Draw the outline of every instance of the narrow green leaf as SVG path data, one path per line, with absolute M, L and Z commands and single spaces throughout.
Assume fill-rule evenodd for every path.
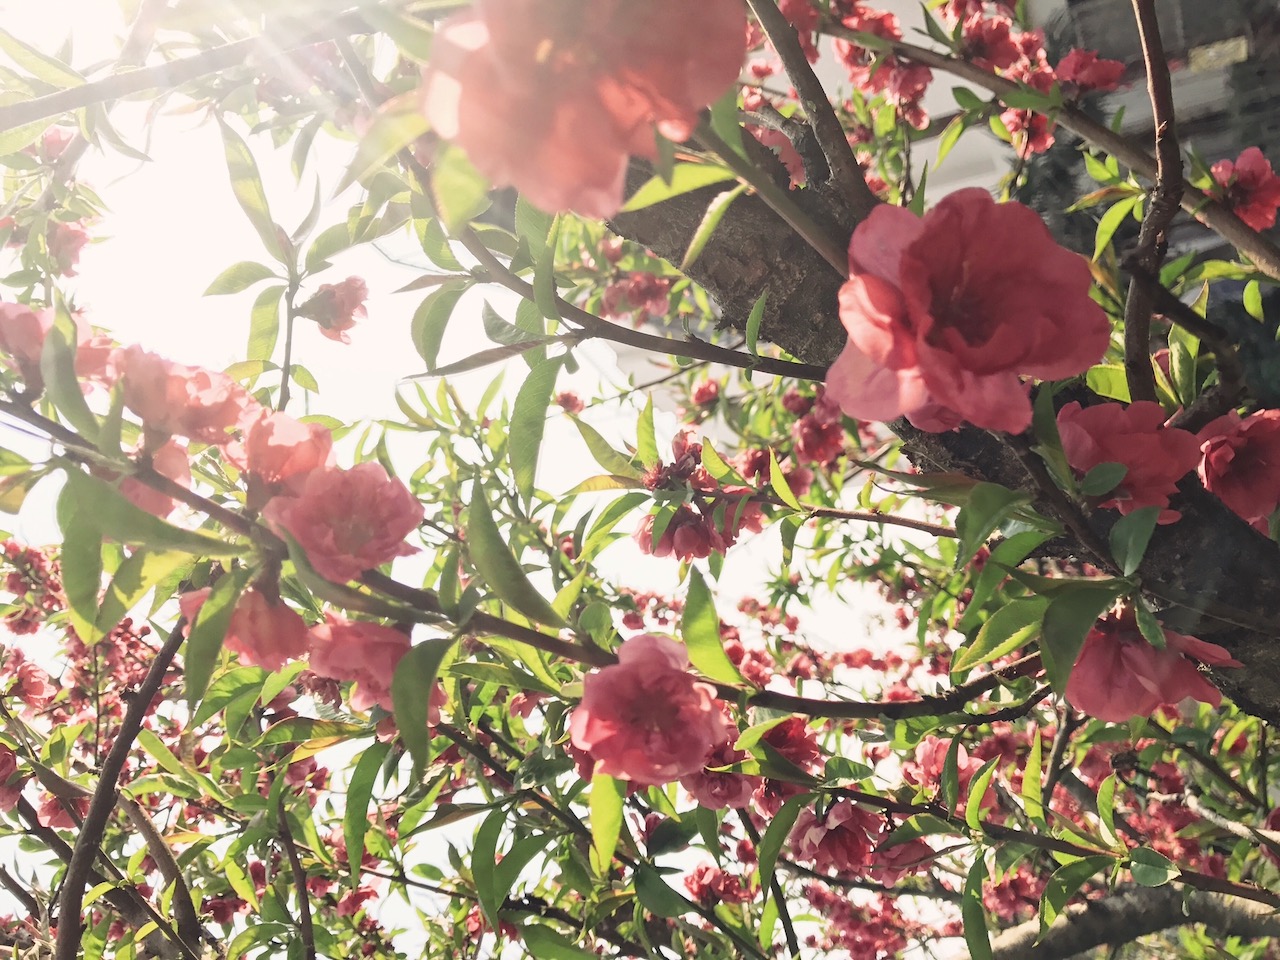
M 593 869 L 598 876 L 604 877 L 608 875 L 622 827 L 624 804 L 626 792 L 626 783 L 604 773 L 597 773 L 592 777 L 589 801 L 592 846 L 590 858 Z
M 949 743 L 941 773 L 941 792 L 949 815 L 954 815 L 959 799 L 958 753 L 962 744 L 959 736 L 954 736 Z
M 1131 214 L 1135 205 L 1143 196 L 1139 194 L 1121 199 L 1110 207 L 1100 220 L 1096 231 L 1095 246 L 1092 258 L 1096 262 L 1110 244 L 1113 236 L 1127 216 Z
M 768 900 L 778 857 L 785 842 L 801 810 L 812 803 L 814 799 L 813 794 L 803 793 L 794 796 L 785 801 L 764 832 L 758 848 L 758 875 L 761 897 Z
M 548 319 L 559 321 L 561 317 L 557 301 L 557 291 L 555 273 L 555 259 L 561 222 L 561 218 L 557 215 L 552 222 L 536 264 L 533 283 L 535 302 L 542 316 Z
M 517 841 L 494 868 L 493 894 L 500 904 L 504 902 L 514 886 L 520 873 L 537 855 L 543 851 L 554 838 L 551 834 L 536 834 Z
M 632 212 L 714 184 L 734 179 L 735 175 L 727 168 L 718 164 L 681 162 L 674 165 L 669 183 L 659 176 L 654 177 L 640 187 L 622 207 L 622 212 Z
M 1105 778 L 1099 786 L 1097 793 L 1096 800 L 1103 839 L 1112 847 L 1123 847 L 1123 842 L 1119 837 L 1116 831 L 1114 818 L 1115 814 L 1114 808 L 1117 777 L 1113 772 Z
M 413 344 L 429 370 L 436 368 L 438 354 L 444 333 L 457 302 L 469 286 L 469 282 L 451 282 L 444 284 L 424 298 L 415 312 L 411 325 Z
M 1128 467 L 1124 464 L 1112 462 L 1105 462 L 1097 465 L 1088 471 L 1080 481 L 1079 488 L 1083 495 L 1093 497 L 1100 497 L 1113 491 L 1120 483 L 1128 473 Z
M 345 798 L 344 821 L 344 837 L 349 863 L 360 863 L 363 857 L 367 831 L 370 825 L 368 810 L 377 777 L 382 764 L 390 748 L 390 744 L 375 740 L 361 752 L 349 781 Z M 360 877 L 359 871 L 351 871 L 350 882 L 353 887 L 359 885 Z
M 660 462 L 656 441 L 653 400 L 650 394 L 637 426 L 637 454 L 643 465 L 648 469 L 657 466 Z
M 739 119 L 739 101 L 738 88 L 734 85 L 710 107 L 710 124 L 712 129 L 733 151 L 746 158 L 746 153 L 743 146 L 741 125 Z
M 81 636 L 85 643 L 92 643 L 115 627 L 123 618 L 150 590 L 184 566 L 192 563 L 192 556 L 187 552 L 140 547 L 120 565 L 103 596 L 96 620 L 92 638 Z
M 53 326 L 46 336 L 41 355 L 40 363 L 46 394 L 69 424 L 86 439 L 92 443 L 97 441 L 100 427 L 97 419 L 89 408 L 80 387 L 75 368 L 78 337 L 74 322 L 64 308 L 58 308 Z
M 986 912 L 983 903 L 982 886 L 987 876 L 987 868 L 983 857 L 979 855 L 970 867 L 962 897 L 961 910 L 964 934 L 971 960 L 993 960 L 993 956 Z
M 24 42 L 6 30 L 0 29 L 0 49 L 17 65 L 36 79 L 59 89 L 66 89 L 81 86 L 86 82 L 84 77 L 70 66 Z M 48 121 L 43 122 L 47 127 Z
M 769 448 L 769 474 L 770 486 L 775 495 L 779 497 L 788 507 L 798 512 L 803 512 L 803 508 L 788 484 L 772 448 Z
M 642 863 L 637 866 L 635 873 L 635 885 L 637 898 L 646 911 L 656 916 L 667 918 L 676 918 L 695 910 L 695 905 L 667 884 L 657 872 L 646 864 Z
M 1039 631 L 1048 602 L 1044 597 L 1028 597 L 1013 600 L 997 609 L 982 626 L 973 642 L 962 647 L 957 653 L 952 668 L 953 674 L 960 673 L 1003 656 L 1027 644 Z
M 703 217 L 693 235 L 680 265 L 681 271 L 687 271 L 697 260 L 705 248 L 731 204 L 747 190 L 747 184 L 739 184 L 738 186 L 720 193 L 709 203 Z
M 768 292 L 766 289 L 755 301 L 749 314 L 745 330 L 746 344 L 749 353 L 753 356 L 758 356 L 758 336 L 767 301 Z
M 934 167 L 940 166 L 945 158 L 951 151 L 969 125 L 968 117 L 962 114 L 954 117 L 944 130 L 938 140 L 937 156 Z
M 598 465 L 613 475 L 639 481 L 643 476 L 643 471 L 636 467 L 628 457 L 613 449 L 605 439 L 592 427 L 577 416 L 571 418 Z M 704 441 L 703 449 L 705 461 L 707 445 Z
M 335 197 L 354 182 L 362 180 L 381 167 L 395 154 L 428 132 L 429 126 L 423 113 L 415 99 L 400 97 L 387 102 L 376 114 L 374 120 L 361 139 L 354 156 L 334 192 Z
M 203 296 L 215 296 L 239 293 L 259 282 L 276 276 L 272 268 L 254 261 L 241 261 L 227 268 L 215 278 L 204 292 Z
M 415 781 L 430 761 L 431 732 L 428 723 L 430 697 L 442 662 L 454 645 L 451 638 L 432 638 L 412 646 L 395 668 L 391 686 L 391 692 L 396 726 L 413 762 Z
M 249 568 L 239 568 L 223 575 L 215 584 L 189 629 L 184 660 L 185 691 L 189 709 L 193 712 L 197 710 L 211 679 L 234 608 L 252 573 Z
M 971 780 L 965 807 L 965 820 L 970 829 L 976 831 L 980 828 L 984 800 L 997 766 L 1001 758 L 997 756 L 988 760 Z
M 956 557 L 956 569 L 964 566 L 1014 509 L 1029 499 L 1027 495 L 993 483 L 979 483 L 970 492 L 968 502 L 957 515 L 955 525 L 960 540 Z
M 68 483 L 60 493 L 57 504 L 57 518 L 62 537 L 60 555 L 61 577 L 72 625 L 79 636 L 93 638 L 95 634 L 102 574 L 102 532 L 96 511 L 90 508 L 90 503 L 81 499 L 72 485 Z
M 1042 895 L 1039 911 L 1040 928 L 1041 936 L 1058 917 L 1071 899 L 1084 884 L 1102 870 L 1108 869 L 1115 862 L 1113 858 L 1101 856 L 1090 856 L 1058 868 L 1050 877 Z
M 488 814 L 477 830 L 472 844 L 471 857 L 472 873 L 481 907 L 492 928 L 497 930 L 499 923 L 499 913 L 501 902 L 496 895 L 496 877 L 497 849 L 502 830 L 509 815 L 509 810 L 505 805 L 496 807 Z
M 526 505 L 532 502 L 538 458 L 544 432 L 547 412 L 564 357 L 554 357 L 534 366 L 520 387 L 512 408 L 508 444 L 509 457 L 518 494 Z
M 291 267 L 291 257 L 284 247 L 283 231 L 272 220 L 266 195 L 256 161 L 244 140 L 220 116 L 218 120 L 224 144 L 224 150 L 234 196 L 273 259 L 287 267 Z
M 1072 668 L 1088 633 L 1099 618 L 1124 590 L 1114 582 L 1091 583 L 1080 581 L 1053 597 L 1045 613 L 1042 629 L 1041 654 L 1049 680 L 1056 692 L 1063 693 Z
M 1136 572 L 1142 561 L 1162 509 L 1159 505 L 1140 508 L 1121 518 L 1112 528 L 1109 539 L 1112 553 L 1124 576 L 1129 576 Z
M 1027 815 L 1034 822 L 1043 826 L 1045 822 L 1045 814 L 1042 791 L 1042 739 L 1037 731 L 1031 737 L 1029 754 L 1024 767 L 1022 780 L 1021 795 Z
M 486 210 L 490 204 L 488 195 L 489 185 L 483 176 L 477 172 L 460 148 L 449 145 L 443 148 L 438 154 L 432 174 L 431 191 L 440 219 L 447 230 L 451 233 Z
M 529 581 L 517 559 L 512 555 L 495 522 L 483 485 L 477 479 L 473 497 L 468 510 L 467 540 L 472 561 L 484 582 L 496 596 L 516 610 L 535 621 L 557 627 L 564 627 L 564 621 Z
M 266 288 L 259 293 L 251 309 L 250 318 L 250 329 L 245 359 L 270 361 L 274 353 L 279 333 L 280 319 L 280 303 L 287 288 L 279 285 Z
M 531 922 L 520 928 L 521 938 L 534 960 L 600 960 L 596 953 L 582 949 L 557 932 L 544 925 Z
M 704 676 L 712 680 L 734 685 L 744 685 L 746 681 L 725 652 L 720 631 L 720 622 L 711 592 L 697 568 L 691 568 L 687 593 L 682 618 L 682 634 L 691 664 Z
M 1158 649 L 1164 649 L 1167 641 L 1163 628 L 1158 619 L 1141 598 L 1136 598 L 1132 606 L 1140 633 L 1150 644 Z

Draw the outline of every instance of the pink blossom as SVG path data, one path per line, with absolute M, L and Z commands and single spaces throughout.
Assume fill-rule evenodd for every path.
M 1065 692 L 1066 698 L 1076 709 L 1107 722 L 1125 722 L 1135 716 L 1148 716 L 1162 704 L 1175 704 L 1189 697 L 1217 707 L 1221 702 L 1221 694 L 1196 667 L 1193 659 L 1212 666 L 1242 667 L 1223 647 L 1165 629 L 1166 649 L 1158 649 L 1147 642 L 1138 630 L 1133 612 L 1128 610 L 1099 620 L 1087 637 L 1070 675 Z
M 55 272 L 68 277 L 76 276 L 76 269 L 82 249 L 89 241 L 89 235 L 81 224 L 54 221 L 49 224 L 47 235 L 48 252 Z
M 424 518 L 424 508 L 399 479 L 390 477 L 379 463 L 370 460 L 348 470 L 329 468 L 310 471 L 298 496 L 276 496 L 263 509 L 263 518 L 273 527 L 293 535 L 318 573 L 335 582 L 347 582 L 367 570 L 398 557 L 418 552 L 403 540 Z
M 0 744 L 0 812 L 8 812 L 14 809 L 25 785 L 26 778 L 14 779 L 18 769 L 18 756 L 8 745 Z
M 1141 401 L 1125 406 L 1118 403 L 1104 403 L 1084 408 L 1074 400 L 1059 411 L 1057 421 L 1064 452 L 1071 467 L 1081 475 L 1103 463 L 1119 463 L 1128 468 L 1120 484 L 1101 505 L 1127 514 L 1142 507 L 1157 506 L 1163 508 L 1158 518 L 1161 524 L 1172 523 L 1181 517 L 1180 512 L 1168 508 L 1169 498 L 1177 492 L 1176 482 L 1195 468 L 1199 455 L 1199 440 L 1188 431 L 1162 427 L 1166 416 L 1158 402 Z
M 618 650 L 619 662 L 586 675 L 582 700 L 571 716 L 569 727 L 573 745 L 594 757 L 597 771 L 644 786 L 659 785 L 700 772 L 712 751 L 727 738 L 726 726 L 712 686 L 697 681 L 689 671 L 689 660 L 683 646 L 670 639 L 649 633 L 625 640 Z
M 1225 159 L 1212 164 L 1211 173 L 1217 187 L 1216 192 L 1243 222 L 1254 230 L 1264 230 L 1275 226 L 1277 209 L 1280 205 L 1280 178 L 1274 172 L 1270 163 L 1258 147 L 1254 146 L 1245 149 L 1234 162 Z
M 872 851 L 870 864 L 867 873 L 870 878 L 887 886 L 896 886 L 903 877 L 921 872 L 937 854 L 922 838 L 915 838 L 909 841 L 888 846 L 882 844 Z
M 812 806 L 801 810 L 789 838 L 792 856 L 795 860 L 812 863 L 815 871 L 824 874 L 834 873 L 843 876 L 860 874 L 869 866 L 874 838 L 881 832 L 881 821 L 876 815 L 858 806 L 848 799 L 839 799 L 820 817 Z
M 1036 213 L 1019 203 L 996 204 L 985 190 L 970 187 L 947 196 L 921 219 L 902 208 L 881 205 L 856 228 L 850 244 L 850 277 L 840 291 L 840 314 L 850 339 L 829 372 L 827 391 L 851 417 L 884 421 L 905 415 L 923 429 L 938 430 L 952 422 L 943 412 L 986 428 L 1019 434 L 1030 425 L 1031 407 L 1020 376 L 1054 379 L 1077 375 L 1099 360 L 1109 343 L 1110 327 L 1106 315 L 1090 298 L 1091 275 L 1085 259 L 1058 246 Z
M 691 398 L 694 404 L 700 406 L 708 406 L 715 403 L 720 395 L 720 385 L 718 381 L 708 379 L 697 382 L 692 389 Z
M 1065 86 L 1069 85 L 1077 95 L 1088 92 L 1105 92 L 1115 90 L 1118 86 L 1125 73 L 1125 65 L 1120 61 L 1104 59 L 1099 59 L 1096 50 L 1073 49 L 1060 61 L 1055 71 L 1060 83 Z
M 749 755 L 744 751 L 735 750 L 732 745 L 734 731 L 726 722 L 726 730 L 730 735 L 706 759 L 703 769 L 680 778 L 680 783 L 698 804 L 708 809 L 740 808 L 745 806 L 761 782 L 761 777 L 729 772 L 717 772 L 707 768 L 730 766 L 747 759 Z
M 291 489 L 300 488 L 304 476 L 314 470 L 330 466 L 332 459 L 332 433 L 327 427 L 316 423 L 303 423 L 286 414 L 262 409 L 252 411 L 242 426 L 243 436 L 239 442 L 228 444 L 225 450 L 226 457 L 239 468 L 269 485 L 288 484 Z
M 5 361 L 16 369 L 26 386 L 28 393 L 37 394 L 43 389 L 43 376 L 39 365 L 45 339 L 53 324 L 54 318 L 51 310 L 34 311 L 24 304 L 0 302 L 0 354 L 4 355 Z
M 123 387 L 125 405 L 142 419 L 144 426 L 156 433 L 183 436 L 203 443 L 218 444 L 228 441 L 228 431 L 238 423 L 254 403 L 245 390 L 228 376 L 199 367 L 176 364 L 134 345 L 115 352 L 112 361 L 120 376 Z
M 740 904 L 750 902 L 754 897 L 754 893 L 742 877 L 730 874 L 711 863 L 699 864 L 683 881 L 684 886 L 694 900 L 705 905 L 714 905 L 720 903 Z
M 349 621 L 339 615 L 327 613 L 326 622 L 312 627 L 308 636 L 310 669 L 319 676 L 341 681 L 353 681 L 357 684 L 350 701 L 353 709 L 363 711 L 377 705 L 388 711 L 393 709 L 390 688 L 396 666 L 411 647 L 410 637 L 398 630 L 365 621 Z
M 288 660 L 300 658 L 306 654 L 308 645 L 308 630 L 303 618 L 278 599 L 273 601 L 258 589 L 249 589 L 242 594 L 232 614 L 224 642 L 225 648 L 235 654 L 241 663 L 250 666 L 257 665 L 273 672 L 281 671 Z
M 1198 471 L 1205 488 L 1219 498 L 1234 512 L 1251 523 L 1263 523 L 1280 504 L 1280 410 L 1260 410 L 1244 418 L 1232 412 L 1209 423 L 1198 435 L 1202 457 Z
M 467 10 L 452 16 L 436 28 L 431 61 L 422 84 L 423 107 L 436 134 L 464 148 L 475 167 L 497 185 L 512 184 L 534 204 L 546 210 L 573 210 L 589 217 L 608 217 L 620 207 L 628 155 L 656 157 L 655 124 L 665 137 L 682 142 L 693 133 L 701 109 L 735 83 L 746 51 L 746 23 L 741 0 L 648 0 L 641 4 L 618 0 L 601 0 L 568 8 L 559 0 L 479 0 Z
M 580 414 L 585 408 L 585 404 L 577 393 L 570 391 L 563 391 L 556 395 L 555 402 L 566 412 L 572 415 Z
M 187 447 L 175 440 L 168 440 L 149 456 L 150 465 L 156 472 L 181 486 L 189 489 L 192 481 Z M 175 500 L 135 477 L 127 476 L 120 483 L 120 493 L 136 506 L 161 518 L 169 517 L 177 505 Z
M 1022 58 L 1022 53 L 1018 46 L 1011 38 L 1012 20 L 1001 16 L 987 18 L 979 11 L 965 18 L 962 28 L 962 55 L 976 65 L 985 70 L 1006 69 Z
M 367 285 L 363 279 L 353 276 L 337 284 L 321 284 L 316 292 L 297 309 L 297 315 L 316 321 L 324 337 L 343 343 L 351 343 L 346 331 L 355 325 L 357 318 L 362 319 L 368 317 L 364 303 L 368 295 Z

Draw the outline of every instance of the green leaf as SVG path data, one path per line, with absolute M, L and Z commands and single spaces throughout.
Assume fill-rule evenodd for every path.
M 1140 633 L 1150 644 L 1158 649 L 1165 649 L 1167 640 L 1162 626 L 1154 614 L 1146 605 L 1145 601 L 1140 598 L 1136 598 L 1132 606 Z
M 361 139 L 355 154 L 334 192 L 335 197 L 356 181 L 361 181 L 375 171 L 383 167 L 390 158 L 429 131 L 429 127 L 424 114 L 414 98 L 398 97 L 386 103 L 376 114 L 374 120 Z
M 622 207 L 622 213 L 632 212 L 714 184 L 734 179 L 734 172 L 719 164 L 679 162 L 674 165 L 669 183 L 659 176 L 654 177 L 640 187 Z
M 562 935 L 548 927 L 537 923 L 528 923 L 520 929 L 521 939 L 534 960 L 600 960 L 597 954 L 578 947 Z
M 979 483 L 970 492 L 968 502 L 957 515 L 955 525 L 960 538 L 956 559 L 956 569 L 965 565 L 1015 508 L 1028 501 L 1029 497 L 1024 493 L 1010 490 L 1000 485 L 989 483 Z
M 432 173 L 431 192 L 441 221 L 450 233 L 456 233 L 459 228 L 485 211 L 490 205 L 488 182 L 472 165 L 460 148 L 449 145 L 439 151 Z
M 562 219 L 557 215 L 552 221 L 550 229 L 544 240 L 541 252 L 538 256 L 534 275 L 533 286 L 535 302 L 541 315 L 547 319 L 559 321 L 561 317 L 557 301 L 557 290 L 555 272 L 555 260 L 558 238 Z
M 988 760 L 971 780 L 965 810 L 965 820 L 970 829 L 976 831 L 980 829 L 983 803 L 991 781 L 1001 758 L 997 756 Z
M 501 904 L 496 892 L 496 877 L 497 849 L 502 829 L 509 815 L 509 809 L 504 805 L 493 808 L 476 832 L 472 845 L 471 860 L 472 873 L 481 907 L 492 928 L 497 929 L 499 924 L 499 912 Z
M 1086 374 L 1086 383 L 1089 389 L 1100 396 L 1126 403 L 1130 402 L 1130 395 L 1123 366 L 1118 364 L 1100 364 L 1089 369 Z
M 712 595 L 701 574 L 696 568 L 691 568 L 688 588 L 682 618 L 682 634 L 691 664 L 704 676 L 712 680 L 733 685 L 742 685 L 747 682 L 725 653 L 720 631 L 720 620 L 716 611 Z
M 1055 691 L 1060 694 L 1064 692 L 1068 677 L 1087 635 L 1098 619 L 1123 592 L 1123 585 L 1114 581 L 1098 583 L 1077 580 L 1069 589 L 1065 589 L 1053 597 L 1045 613 L 1041 634 L 1041 653 L 1048 678 Z
M 1112 492 L 1128 474 L 1128 467 L 1124 464 L 1112 462 L 1104 462 L 1097 465 L 1088 471 L 1081 480 L 1079 486 L 1080 491 L 1083 495 L 1093 497 L 1100 497 Z
M 745 330 L 746 344 L 749 353 L 753 356 L 758 356 L 758 339 L 761 323 L 764 315 L 768 294 L 767 289 L 756 299 L 749 314 Z
M 92 644 L 115 627 L 132 608 L 155 586 L 192 561 L 191 555 L 185 552 L 160 550 L 143 547 L 138 549 L 120 565 L 103 596 L 91 636 L 80 636 L 84 642 Z
M 1095 248 L 1091 259 L 1096 262 L 1111 243 L 1112 237 L 1123 222 L 1132 212 L 1135 206 L 1142 198 L 1140 194 L 1121 199 L 1109 208 L 1099 221 L 1096 232 Z
M 276 276 L 271 267 L 252 261 L 241 261 L 229 267 L 217 276 L 205 291 L 203 296 L 215 296 L 239 293 L 259 282 Z
M 224 144 L 224 150 L 230 176 L 233 194 L 270 255 L 280 264 L 290 267 L 292 258 L 284 245 L 283 231 L 273 221 L 256 161 L 244 140 L 219 115 L 218 120 Z
M 803 508 L 788 484 L 772 448 L 769 448 L 769 476 L 770 486 L 774 494 L 790 508 L 798 512 L 803 512 Z
M 1135 882 L 1143 886 L 1154 887 L 1166 884 L 1181 874 L 1180 868 L 1170 860 L 1157 852 L 1147 847 L 1138 847 L 1129 853 L 1129 868 Z
M 803 793 L 794 796 L 785 801 L 764 832 L 758 847 L 758 870 L 759 886 L 763 900 L 768 900 L 778 857 L 785 842 L 801 810 L 812 803 L 814 799 L 813 794 Z
M 962 743 L 959 736 L 954 736 L 949 743 L 941 773 L 941 792 L 949 815 L 954 815 L 958 803 L 959 797 L 958 753 Z
M 102 532 L 96 511 L 90 508 L 90 503 L 81 499 L 72 485 L 68 483 L 60 493 L 57 504 L 57 517 L 62 536 L 60 559 L 62 585 L 73 627 L 81 637 L 94 637 L 102 575 Z
M 594 428 L 575 415 L 571 419 L 598 465 L 613 475 L 640 481 L 643 476 L 643 471 L 636 467 L 628 457 L 613 449 L 605 439 Z M 703 443 L 704 459 L 707 445 Z
M 713 131 L 735 152 L 745 158 L 747 157 L 742 140 L 742 131 L 739 119 L 739 102 L 738 89 L 735 84 L 710 106 L 710 124 Z
M 508 446 L 509 457 L 518 494 L 526 505 L 532 502 L 538 458 L 546 422 L 546 415 L 564 357 L 556 357 L 534 365 L 520 387 L 511 412 Z
M 83 85 L 86 81 L 82 75 L 68 65 L 40 51 L 21 40 L 6 30 L 0 29 L 0 49 L 19 67 L 41 82 L 60 89 L 66 89 Z M 42 122 L 43 127 L 48 125 L 47 120 Z
M 40 363 L 46 394 L 69 424 L 86 439 L 92 443 L 97 441 L 100 428 L 98 420 L 90 410 L 82 392 L 76 375 L 75 366 L 78 338 L 74 322 L 65 309 L 58 308 L 53 326 L 47 333 L 42 350 Z
M 413 344 L 429 370 L 436 368 L 439 350 L 445 330 L 460 297 L 470 286 L 469 282 L 447 282 L 425 297 L 415 312 L 411 325 Z
M 589 804 L 592 844 L 590 857 L 592 868 L 599 877 L 607 877 L 622 827 L 624 804 L 626 793 L 626 783 L 603 773 L 594 773 L 591 782 Z
M 969 88 L 957 86 L 952 88 L 952 94 L 957 103 L 963 110 L 972 111 L 984 111 L 988 104 Z
M 517 881 L 520 873 L 554 838 L 551 834 L 536 834 L 516 841 L 493 870 L 493 894 L 499 903 L 504 902 Z
M 356 864 L 361 862 L 365 848 L 366 834 L 370 825 L 368 810 L 379 771 L 391 745 L 375 740 L 361 752 L 347 786 L 344 813 L 344 837 L 349 863 Z M 354 888 L 360 881 L 360 871 L 351 871 L 350 882 Z
M 173 549 L 208 558 L 227 558 L 241 556 L 252 552 L 249 546 L 229 543 L 223 538 L 177 527 L 135 506 L 112 485 L 70 467 L 67 472 L 67 489 L 84 504 L 92 504 L 92 511 L 103 537 L 122 543 L 140 545 L 155 549 Z
M 510 551 L 495 522 L 483 485 L 477 478 L 472 500 L 468 511 L 467 540 L 472 561 L 478 573 L 490 590 L 500 599 L 516 610 L 535 621 L 557 627 L 565 626 L 564 622 L 547 601 L 531 584 L 520 564 Z
M 983 905 L 982 886 L 987 876 L 987 869 L 983 857 L 979 855 L 969 869 L 961 901 L 961 911 L 964 934 L 971 960 L 993 960 L 993 953 L 991 945 L 986 912 Z
M 1124 844 L 1117 834 L 1114 819 L 1114 807 L 1117 776 L 1113 773 L 1106 777 L 1098 787 L 1096 800 L 1102 836 L 1109 846 L 1123 848 Z
M 521 195 L 516 198 L 515 217 L 516 234 L 526 241 L 535 256 L 540 255 L 547 245 L 556 216 L 538 209 L 530 203 L 526 197 Z
M 1021 794 L 1028 819 L 1042 826 L 1046 823 L 1042 791 L 1042 739 L 1038 732 L 1032 734 L 1029 754 L 1023 770 Z
M 393 708 L 397 729 L 413 761 L 414 779 L 418 779 L 430 760 L 431 733 L 428 724 L 430 698 L 441 663 L 453 647 L 453 640 L 449 638 L 432 638 L 412 646 L 396 666 L 391 685 Z
M 940 166 L 945 158 L 949 154 L 969 125 L 968 118 L 962 114 L 954 117 L 943 131 L 938 140 L 937 155 L 934 167 Z
M 708 205 L 703 217 L 693 235 L 680 265 L 681 271 L 687 271 L 697 260 L 705 248 L 733 201 L 743 194 L 748 187 L 745 183 L 718 194 Z
M 952 669 L 953 673 L 960 673 L 1003 656 L 1027 644 L 1039 631 L 1048 603 L 1043 597 L 1028 597 L 1013 600 L 997 609 L 982 626 L 973 642 L 958 650 Z
M 655 870 L 646 864 L 642 863 L 636 867 L 634 878 L 637 898 L 646 911 L 657 916 L 667 918 L 676 918 L 695 910 L 695 905 L 667 884 Z
M 240 568 L 225 574 L 216 582 L 189 629 L 184 658 L 185 691 L 189 709 L 193 712 L 197 710 L 211 679 L 234 608 L 252 573 L 249 568 Z
M 656 441 L 654 416 L 653 398 L 650 394 L 637 426 L 637 455 L 645 468 L 651 468 L 657 466 L 660 462 Z
M 1242 304 L 1246 313 L 1257 321 L 1264 321 L 1265 317 L 1260 283 L 1256 280 L 1251 280 L 1246 283 L 1242 297 Z
M 1058 868 L 1050 877 L 1043 892 L 1039 909 L 1040 931 L 1042 936 L 1049 927 L 1058 917 L 1071 899 L 1084 884 L 1098 873 L 1111 867 L 1115 862 L 1113 858 L 1104 856 L 1090 856 Z
M 1151 506 L 1138 509 L 1123 517 L 1113 526 L 1109 537 L 1112 554 L 1125 577 L 1132 575 L 1140 566 L 1162 509 L 1158 506 Z
M 286 290 L 284 286 L 277 285 L 262 290 L 256 298 L 250 312 L 250 328 L 246 356 L 247 360 L 264 360 L 269 361 L 274 354 L 279 332 L 280 304 Z

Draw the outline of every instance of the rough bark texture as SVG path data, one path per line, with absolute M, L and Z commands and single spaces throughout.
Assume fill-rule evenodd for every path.
M 1119 891 L 1107 898 L 1069 906 L 1040 939 L 1040 921 L 1033 920 L 1004 931 L 992 939 L 994 960 L 1064 960 L 1101 945 L 1127 944 L 1139 937 L 1187 923 L 1203 923 L 1213 933 L 1221 937 L 1234 936 L 1256 938 L 1280 935 L 1280 916 L 1268 906 L 1219 894 L 1189 890 L 1169 885 L 1158 888 L 1135 888 Z
M 1138 575 L 1169 627 L 1225 646 L 1245 667 L 1215 671 L 1214 682 L 1245 711 L 1277 723 L 1280 717 L 1280 546 L 1252 530 L 1189 477 L 1181 485 L 1182 493 L 1172 505 L 1184 513 L 1180 522 L 1157 528 Z M 752 305 L 763 291 L 770 295 L 760 335 L 807 363 L 830 363 L 840 351 L 845 337 L 836 312 L 840 277 L 756 197 L 743 197 L 734 203 L 690 273 L 719 301 L 727 325 L 742 328 Z M 891 426 L 904 439 L 909 458 L 925 471 L 954 471 L 1014 488 L 1033 490 L 1033 484 L 1021 463 L 1005 445 L 986 432 L 968 427 L 948 434 L 927 434 L 900 422 Z M 679 262 L 716 188 L 709 188 L 615 218 L 613 226 L 621 235 L 645 245 L 670 260 Z M 793 192 L 814 215 L 821 215 L 841 237 L 848 237 L 851 226 L 840 202 L 818 190 Z M 1088 526 L 1103 544 L 1118 515 L 1104 509 L 1087 518 Z M 1091 561 L 1098 559 L 1079 543 L 1067 546 L 1075 556 Z M 1046 515 L 1054 516 L 1053 508 L 1042 500 L 1037 505 Z M 637 184 L 647 177 L 646 171 L 635 171 Z

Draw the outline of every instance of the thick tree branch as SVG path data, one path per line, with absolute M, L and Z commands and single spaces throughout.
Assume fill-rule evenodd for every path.
M 1173 97 L 1169 71 L 1160 35 L 1154 0 L 1132 0 L 1144 59 L 1153 114 L 1156 168 L 1155 180 L 1136 248 L 1127 259 L 1150 275 L 1157 272 L 1166 250 L 1165 234 L 1178 210 L 1183 191 L 1182 163 L 1176 134 Z M 1132 401 L 1153 401 L 1157 399 L 1150 347 L 1150 323 L 1153 304 L 1150 290 L 1131 280 L 1125 308 L 1125 332 L 1124 365 Z
M 1126 888 L 1106 897 L 1067 907 L 1041 939 L 1039 920 L 1033 920 L 1004 931 L 993 939 L 992 947 L 995 960 L 1064 960 L 1102 945 L 1128 944 L 1138 937 L 1185 924 L 1202 923 L 1219 937 L 1236 936 L 1254 938 L 1280 935 L 1280 915 L 1271 907 L 1227 895 L 1184 889 L 1177 884 L 1154 888 Z

